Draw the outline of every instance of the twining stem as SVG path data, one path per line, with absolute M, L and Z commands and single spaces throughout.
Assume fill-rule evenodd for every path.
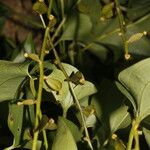
M 122 14 L 122 12 L 120 8 L 120 6 L 118 0 L 115 0 L 115 2 L 117 14 L 118 19 L 120 28 L 120 35 L 122 39 L 124 45 L 125 55 L 126 58 L 126 55 L 128 55 L 128 45 L 125 33 L 126 33 L 125 23 L 124 18 Z
M 37 129 L 37 128 L 39 125 L 39 121 L 41 118 L 41 105 L 42 97 L 42 93 L 44 78 L 44 64 L 43 64 L 45 53 L 46 45 L 47 37 L 49 32 L 49 28 L 47 27 L 45 31 L 44 39 L 43 41 L 40 57 L 39 66 L 40 70 L 39 79 L 39 84 L 37 97 L 36 112 L 35 128 L 36 129 Z M 36 150 L 36 147 L 38 138 L 39 132 L 38 130 L 35 130 L 34 134 L 33 143 L 32 150 Z

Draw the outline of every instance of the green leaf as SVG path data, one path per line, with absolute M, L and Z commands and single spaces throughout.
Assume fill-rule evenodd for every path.
M 20 145 L 21 137 L 22 139 L 22 134 L 23 118 L 23 106 L 19 106 L 15 104 L 10 104 L 9 107 L 8 123 L 8 126 L 14 137 L 14 141 L 13 146 L 15 147 Z
M 137 110 L 136 105 L 136 104 L 133 97 L 130 93 L 123 85 L 118 82 L 116 82 L 116 85 L 118 88 L 122 93 L 123 94 L 129 99 L 134 109 L 135 110 L 133 110 L 135 114 Z
M 130 0 L 127 8 L 127 15 L 130 20 L 132 20 L 132 21 L 137 19 L 145 15 L 150 12 L 150 1 L 148 0 L 141 0 L 143 1 L 139 0 Z
M 146 117 L 150 114 L 150 103 L 149 99 L 150 95 L 150 83 L 149 85 L 150 77 L 150 60 L 149 58 L 135 64 L 128 68 L 124 70 L 120 73 L 118 78 L 122 85 L 130 92 L 133 97 L 137 107 L 137 111 L 136 114 L 138 118 L 139 116 L 140 121 Z
M 71 150 L 69 149 L 73 150 L 77 150 L 77 148 L 75 140 L 69 128 L 64 120 L 64 118 L 60 117 L 59 116 L 58 123 L 58 127 L 55 139 L 54 140 L 52 147 L 52 150 Z
M 115 111 L 111 113 L 110 120 L 110 124 L 111 132 L 113 133 L 117 131 L 119 129 L 125 128 L 126 127 L 131 123 L 131 119 L 130 115 L 128 111 L 128 107 L 126 106 L 122 106 L 116 110 Z
M 13 62 L 18 63 L 24 62 L 25 60 L 24 54 L 26 53 L 31 54 L 29 53 L 34 53 L 35 55 L 35 47 L 33 39 L 33 37 L 32 33 L 29 33 L 27 37 L 24 42 L 23 47 L 23 48 L 20 52 L 16 52 L 16 51 L 13 53 L 12 58 Z
M 71 15 L 67 20 L 65 25 L 64 23 L 64 31 L 62 35 L 61 40 L 74 40 L 74 39 L 82 43 L 83 48 L 84 47 L 89 44 L 88 50 L 92 53 L 99 57 L 102 61 L 107 60 L 106 57 L 107 59 L 108 50 L 112 50 L 111 51 L 113 55 L 113 58 L 115 62 L 122 56 L 123 50 L 123 44 L 120 36 L 118 35 L 120 30 L 119 29 L 118 19 L 115 16 L 115 18 L 104 20 L 106 21 L 99 20 L 97 24 L 92 29 L 92 23 L 89 16 L 86 15 L 82 13 L 71 13 Z M 150 29 L 150 23 L 148 20 L 150 19 L 150 15 L 148 13 L 147 15 L 140 19 L 132 23 L 126 25 L 127 30 L 126 34 L 127 38 L 131 37 L 134 34 L 145 31 L 149 31 Z M 129 52 L 136 57 L 145 57 L 150 56 L 149 50 L 150 44 L 149 40 L 145 37 L 143 37 L 137 42 L 133 43 L 129 45 Z M 107 47 L 110 49 L 103 48 L 103 46 Z
M 45 14 L 47 11 L 47 7 L 45 3 L 44 2 L 36 1 L 38 2 L 34 3 L 33 8 L 34 11 L 40 14 Z
M 63 120 L 66 124 L 70 130 L 76 142 L 80 141 L 82 137 L 82 134 L 79 129 L 74 123 L 70 121 L 65 118 L 63 118 Z
M 64 26 L 64 31 L 61 37 L 61 40 L 70 40 L 74 39 L 83 40 L 88 39 L 88 35 L 90 32 L 92 28 L 92 24 L 89 17 L 84 14 L 81 13 L 71 12 L 71 16 L 69 17 L 68 18 Z
M 30 53 L 35 53 L 35 47 L 33 38 L 33 34 L 31 33 L 29 33 L 24 43 L 24 46 L 25 52 Z
M 21 84 L 25 78 L 28 74 L 28 68 L 29 64 L 28 62 L 22 63 L 15 63 L 8 61 L 4 61 L 0 60 L 0 91 L 1 95 L 0 93 L 0 102 L 8 100 L 13 100 L 17 95 L 17 91 L 18 91 Z
M 146 129 L 147 128 L 142 128 L 146 141 L 150 149 L 150 130 Z
M 89 16 L 91 21 L 92 21 L 93 25 L 94 25 L 98 22 L 100 18 L 101 6 L 99 1 L 97 0 L 81 0 L 77 3 L 77 7 L 78 11 Z
M 84 98 L 85 97 L 89 96 L 97 92 L 97 90 L 94 84 L 88 81 L 85 81 L 84 85 L 78 85 L 74 88 L 75 94 L 76 92 L 77 97 L 79 100 Z

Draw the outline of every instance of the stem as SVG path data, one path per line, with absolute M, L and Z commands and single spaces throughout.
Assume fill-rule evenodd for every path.
M 44 78 L 44 66 L 43 62 L 44 60 L 45 52 L 44 52 L 46 48 L 46 44 L 47 38 L 49 32 L 49 28 L 47 27 L 45 31 L 45 33 L 43 42 L 40 56 L 39 68 L 40 68 L 39 84 L 37 99 L 36 110 L 36 117 L 35 124 L 35 128 L 36 130 L 39 124 L 39 119 L 41 119 L 41 105 L 42 97 L 42 93 Z M 34 132 L 34 136 L 32 150 L 36 150 L 37 141 L 38 139 L 39 132 L 38 130 Z
M 131 150 L 132 149 L 133 139 L 134 137 L 135 141 L 135 150 L 139 150 L 139 140 L 138 129 L 139 123 L 138 119 L 134 120 L 133 119 L 132 125 L 131 132 L 130 130 L 129 138 L 127 146 L 127 150 Z
M 47 14 L 48 19 L 51 13 L 53 2 L 53 0 L 49 0 L 49 5 L 47 13 Z
M 64 7 L 64 0 L 60 0 L 61 6 L 62 19 L 63 19 L 65 15 L 63 14 L 65 14 Z
M 134 135 L 133 126 L 132 126 L 129 136 L 129 138 L 127 146 L 127 150 L 131 150 L 132 148 L 133 139 Z
M 43 18 L 42 14 L 39 15 L 44 28 L 46 28 L 46 25 Z
M 125 26 L 125 22 L 122 14 L 118 0 L 115 0 L 117 14 L 120 28 L 120 35 L 122 39 L 124 46 L 125 53 L 127 56 L 128 52 L 128 46 L 125 33 L 126 32 L 125 29 L 126 31 Z
M 45 130 L 42 131 L 43 135 L 44 141 L 45 150 L 48 150 L 48 142 L 46 132 Z
M 65 16 L 57 28 L 51 39 L 52 43 L 53 42 L 55 38 L 56 38 L 60 31 L 66 20 L 66 18 Z
M 137 129 L 134 135 L 135 141 L 135 150 L 140 150 L 139 140 L 139 136 L 138 131 Z

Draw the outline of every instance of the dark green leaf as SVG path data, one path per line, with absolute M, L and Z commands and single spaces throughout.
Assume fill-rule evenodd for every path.
M 92 24 L 89 17 L 84 14 L 72 12 L 70 17 L 67 20 L 64 26 L 64 31 L 62 35 L 61 40 L 70 40 L 74 39 L 83 40 L 88 39 L 88 36 L 92 28 Z
M 148 0 L 141 0 L 143 1 L 139 0 L 129 0 L 129 4 L 127 8 L 127 15 L 130 20 L 135 20 L 145 15 L 150 12 L 150 1 Z
M 93 25 L 94 25 L 98 22 L 100 18 L 101 6 L 99 1 L 97 0 L 81 0 L 77 3 L 77 7 L 78 11 L 89 16 L 91 21 L 92 21 Z

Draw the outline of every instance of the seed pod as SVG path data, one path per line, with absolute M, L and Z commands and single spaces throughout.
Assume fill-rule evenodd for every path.
M 40 60 L 38 56 L 38 55 L 31 53 L 30 54 L 26 53 L 23 55 L 27 58 L 29 58 L 35 61 L 39 62 Z
M 62 83 L 58 80 L 52 77 L 50 76 L 52 75 L 50 75 L 46 77 L 45 80 L 50 89 L 52 89 L 54 91 L 59 92 L 60 91 L 62 87 Z
M 30 88 L 32 93 L 34 97 L 36 96 L 36 92 L 35 88 L 34 79 L 32 78 L 30 78 Z
M 146 34 L 145 30 L 143 33 L 137 33 L 133 35 L 129 38 L 127 42 L 130 43 L 132 43 L 136 41 L 141 39 L 143 36 L 144 35 Z
M 37 101 L 32 99 L 28 99 L 21 102 L 18 102 L 17 104 L 18 106 L 23 105 L 32 105 L 36 103 Z
M 70 76 L 67 80 L 72 82 L 77 85 L 79 84 L 83 85 L 85 83 L 85 79 L 83 75 L 80 71 L 75 72 L 77 73 L 72 72 Z

